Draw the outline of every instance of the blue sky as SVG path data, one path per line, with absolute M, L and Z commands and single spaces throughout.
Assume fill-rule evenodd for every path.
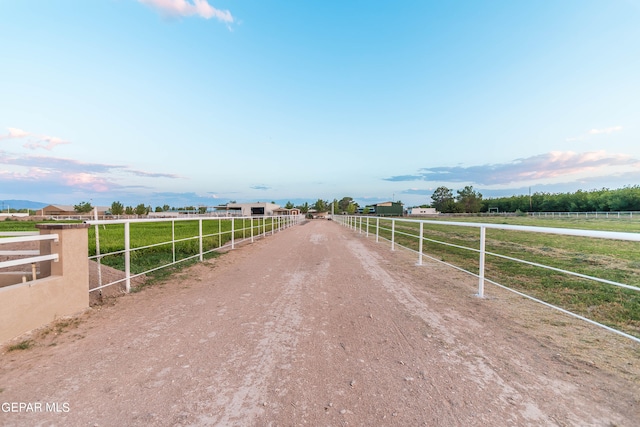
M 442 184 L 455 190 L 470 184 L 486 196 L 522 194 L 532 191 L 560 192 L 640 184 L 640 0 L 431 1 L 149 0 L 0 0 L 0 200 L 23 199 L 72 205 L 87 200 L 106 206 L 116 199 L 126 204 L 215 205 L 229 201 L 311 201 L 349 196 L 362 204 L 399 199 L 409 206 L 429 202 L 432 191 Z

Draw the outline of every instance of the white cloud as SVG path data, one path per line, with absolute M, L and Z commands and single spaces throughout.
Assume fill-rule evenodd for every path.
M 15 139 L 22 138 L 30 136 L 30 133 L 27 132 L 17 128 L 12 128 L 8 127 L 9 133 L 5 135 L 0 135 L 0 140 L 5 139 Z
M 229 24 L 235 21 L 229 10 L 222 10 L 212 7 L 207 0 L 137 0 L 141 3 L 145 4 L 158 10 L 163 14 L 169 16 L 199 16 L 206 19 L 216 18 L 218 20 Z
M 580 136 L 574 137 L 569 137 L 564 140 L 570 142 L 581 141 L 587 138 L 592 135 L 609 134 L 616 132 L 622 131 L 624 127 L 620 126 L 615 126 L 606 128 L 598 129 L 592 129 Z
M 609 134 L 615 132 L 620 131 L 624 128 L 621 126 L 613 126 L 615 127 L 611 127 L 602 129 L 591 129 L 588 133 L 592 135 L 601 134 Z

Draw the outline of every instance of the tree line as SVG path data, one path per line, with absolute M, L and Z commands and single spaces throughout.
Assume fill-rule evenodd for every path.
M 438 187 L 431 196 L 431 202 L 420 207 L 434 207 L 438 212 L 447 213 L 513 212 L 568 212 L 621 211 L 640 211 L 640 184 L 616 189 L 601 188 L 587 191 L 581 190 L 563 193 L 536 192 L 530 195 L 515 195 L 507 197 L 486 198 L 471 185 L 455 191 L 445 186 Z M 355 214 L 360 207 L 351 196 L 331 201 L 320 199 L 311 204 L 306 202 L 297 206 L 289 201 L 283 206 L 288 209 L 296 208 L 306 215 L 311 209 L 320 212 L 329 212 Z M 177 208 L 166 205 L 153 207 L 142 203 L 135 206 L 125 206 L 117 200 L 111 204 L 110 214 L 115 215 L 145 215 L 150 212 L 189 211 L 204 214 L 208 208 L 191 206 Z M 94 207 L 88 202 L 83 202 L 73 206 L 77 213 L 90 213 Z M 367 213 L 367 206 L 363 213 Z
M 472 213 L 497 211 L 502 212 L 583 212 L 606 211 L 640 211 L 640 186 L 634 185 L 616 189 L 601 188 L 587 191 L 581 190 L 574 192 L 558 193 L 538 192 L 528 195 L 517 195 L 483 199 L 483 195 L 470 186 L 466 186 L 461 190 L 457 190 L 455 196 L 452 189 L 442 186 L 437 188 L 431 196 L 432 203 L 423 207 L 434 207 L 438 211 L 444 213 Z

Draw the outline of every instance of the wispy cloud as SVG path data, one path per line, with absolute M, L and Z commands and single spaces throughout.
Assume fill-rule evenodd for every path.
M 33 150 L 41 148 L 50 151 L 54 148 L 59 145 L 65 144 L 69 144 L 69 141 L 65 141 L 57 137 L 53 137 L 43 136 L 40 141 L 32 142 L 27 143 L 22 146 Z
M 437 167 L 420 169 L 417 174 L 393 176 L 384 180 L 389 181 L 420 181 L 443 182 L 468 182 L 483 185 L 501 185 L 534 181 L 546 180 L 584 173 L 597 174 L 610 173 L 611 168 L 630 167 L 640 173 L 640 160 L 624 154 L 609 154 L 603 151 L 581 153 L 557 151 L 526 158 L 517 159 L 510 163 L 492 164 L 473 166 Z
M 264 185 L 257 185 L 250 187 L 251 189 L 258 190 L 267 190 L 271 189 L 271 187 Z
M 591 129 L 588 133 L 592 135 L 601 134 L 609 134 L 615 132 L 621 131 L 623 128 L 622 126 L 616 126 L 607 128 L 599 129 Z
M 610 127 L 598 129 L 595 128 L 588 131 L 584 134 L 576 137 L 571 137 L 564 139 L 569 142 L 577 141 L 581 141 L 593 135 L 610 134 L 616 132 L 622 131 L 624 127 L 620 126 L 614 126 Z
M 229 24 L 233 23 L 234 19 L 230 11 L 217 9 L 210 5 L 207 0 L 138 0 L 139 2 L 149 6 L 159 11 L 162 15 L 170 17 L 178 17 L 199 16 L 206 19 L 214 18 L 222 22 Z
M 55 187 L 66 188 L 70 191 L 83 190 L 99 192 L 106 192 L 125 187 L 117 183 L 123 173 L 150 178 L 165 178 L 176 179 L 181 177 L 177 175 L 168 173 L 147 172 L 133 169 L 126 165 L 83 162 L 77 160 L 47 156 L 39 156 L 19 155 L 0 150 L 0 165 L 4 165 L 15 170 L 0 172 L 0 184 L 9 184 L 13 188 L 18 183 L 36 185 L 46 187 Z
M 17 128 L 12 128 L 10 127 L 6 129 L 8 129 L 9 133 L 5 135 L 0 135 L 0 140 L 7 139 L 16 139 L 28 137 L 30 134 L 27 132 Z
M 8 127 L 9 134 L 0 135 L 0 140 L 6 140 L 28 138 L 30 141 L 24 144 L 23 147 L 34 150 L 39 149 L 45 149 L 50 151 L 57 146 L 63 144 L 69 144 L 70 142 L 57 137 L 43 135 L 39 135 L 28 132 L 21 129 Z

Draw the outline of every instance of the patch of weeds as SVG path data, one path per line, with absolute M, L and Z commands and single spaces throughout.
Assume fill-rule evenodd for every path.
M 70 319 L 66 319 L 60 320 L 53 325 L 55 329 L 57 334 L 64 332 L 67 328 L 74 327 L 74 328 L 78 326 L 80 322 L 81 321 L 77 318 L 68 318 Z
M 31 348 L 34 346 L 34 342 L 31 340 L 24 340 L 19 343 L 7 347 L 7 352 L 10 352 L 20 350 L 26 350 Z

